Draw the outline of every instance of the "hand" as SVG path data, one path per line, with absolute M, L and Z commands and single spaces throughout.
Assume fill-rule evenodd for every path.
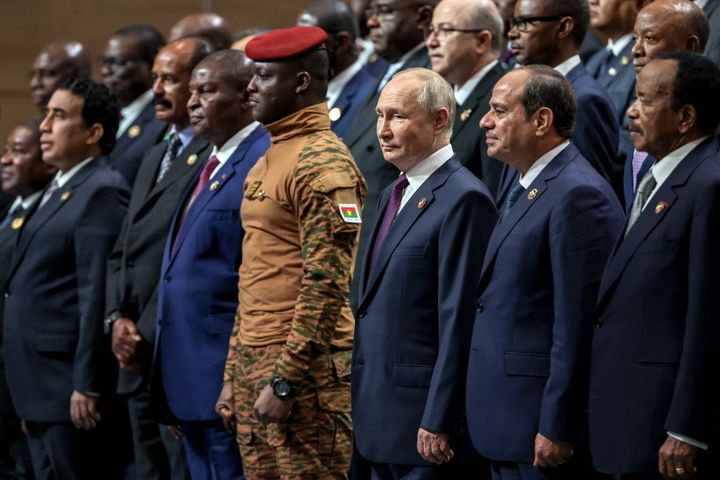
M 89 430 L 96 427 L 101 418 L 97 408 L 98 397 L 84 394 L 75 390 L 72 392 L 70 400 L 70 413 L 72 421 L 76 428 L 80 429 Z
M 233 391 L 231 382 L 224 382 L 221 392 L 215 406 L 215 411 L 222 419 L 226 430 L 233 432 L 236 430 L 235 426 L 236 422 L 234 404 Z
M 280 423 L 286 421 L 290 416 L 294 400 L 292 399 L 281 399 L 275 396 L 271 387 L 268 383 L 262 390 L 254 405 L 254 412 L 257 419 L 264 423 Z
M 169 431 L 174 438 L 178 440 L 182 439 L 182 431 L 180 426 L 170 425 L 167 426 L 167 427 Z
M 697 449 L 696 447 L 669 436 L 668 436 L 659 451 L 659 470 L 660 474 L 670 479 L 686 479 L 690 478 L 695 474 L 697 470 L 694 464 L 694 459 Z
M 121 368 L 131 371 L 140 371 L 140 364 L 138 358 L 139 345 L 142 339 L 135 323 L 127 317 L 120 317 L 112 324 L 112 332 L 111 347 L 114 354 L 119 363 Z
M 535 438 L 535 456 L 533 465 L 536 467 L 556 467 L 570 459 L 574 453 L 573 447 L 570 443 L 562 441 L 554 441 L 538 433 Z
M 436 464 L 441 464 L 449 461 L 454 457 L 454 453 L 450 447 L 449 442 L 449 438 L 447 434 L 432 432 L 421 427 L 418 431 L 417 442 L 417 450 L 421 457 L 427 461 Z

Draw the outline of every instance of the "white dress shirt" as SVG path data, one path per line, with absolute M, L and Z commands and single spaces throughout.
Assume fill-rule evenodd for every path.
M 231 156 L 239 145 L 260 125 L 259 122 L 255 121 L 246 126 L 236 133 L 219 148 L 214 146 L 210 157 L 216 156 L 219 162 L 211 174 L 210 178 L 213 178 L 215 174 L 219 171 Z
M 152 90 L 148 90 L 128 105 L 120 110 L 121 118 L 116 136 L 116 138 L 120 138 L 124 133 L 136 120 L 140 114 L 153 99 L 153 94 Z
M 532 165 L 524 175 L 520 174 L 519 182 L 526 190 L 531 184 L 537 178 L 544 169 L 557 155 L 569 145 L 569 141 L 566 140 L 539 157 Z
M 477 72 L 461 86 L 457 85 L 454 86 L 454 94 L 457 105 L 462 106 L 463 104 L 474 90 L 478 84 L 486 75 L 498 62 L 497 60 L 493 60 Z
M 574 55 L 566 60 L 560 64 L 554 67 L 554 71 L 555 70 L 565 76 L 574 68 L 582 63 L 581 59 L 580 59 L 579 55 Z
M 405 187 L 398 212 L 401 210 L 412 196 L 433 173 L 451 158 L 454 154 L 452 145 L 448 144 L 447 146 L 441 148 L 413 167 L 407 172 L 405 172 L 409 185 Z

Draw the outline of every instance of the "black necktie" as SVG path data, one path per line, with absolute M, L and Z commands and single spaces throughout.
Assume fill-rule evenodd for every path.
M 23 212 L 22 204 L 18 204 L 13 208 L 11 210 L 0 223 L 0 230 L 4 229 L 7 226 L 14 220 L 20 216 Z

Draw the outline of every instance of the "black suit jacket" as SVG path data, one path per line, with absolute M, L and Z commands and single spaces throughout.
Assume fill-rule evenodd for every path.
M 109 347 L 102 334 L 106 265 L 106 260 L 118 233 L 127 207 L 129 188 L 121 175 L 103 165 L 97 157 L 81 169 L 40 208 L 31 213 L 25 222 L 14 252 L 6 284 L 4 326 L 5 344 L 5 355 L 7 379 L 13 401 L 21 418 L 37 422 L 70 422 L 70 396 L 73 390 L 88 393 L 109 393 L 113 377 L 111 373 Z
M 114 149 L 108 157 L 108 164 L 122 174 L 132 187 L 144 156 L 154 145 L 160 142 L 167 129 L 167 123 L 156 119 L 155 114 L 154 103 L 150 102 L 141 112 L 128 129 L 118 138 Z
M 167 148 L 167 142 L 162 142 L 151 149 L 142 161 L 132 193 L 127 215 L 122 225 L 122 229 L 108 261 L 107 295 L 107 313 L 118 310 L 137 323 L 141 335 L 148 344 L 141 374 L 120 370 L 117 393 L 130 394 L 138 390 L 147 378 L 151 362 L 151 352 L 149 348 L 154 343 L 158 288 L 163 250 L 172 218 L 184 192 L 211 151 L 211 146 L 203 139 L 195 137 L 172 164 L 163 179 L 156 184 L 157 172 Z
M 704 13 L 708 19 L 710 26 L 710 34 L 704 51 L 705 55 L 720 65 L 720 1 L 716 0 L 709 0 L 703 9 Z
M 451 141 L 456 156 L 461 163 L 485 183 L 494 198 L 499 187 L 503 166 L 501 162 L 487 155 L 486 134 L 485 130 L 479 127 L 479 121 L 489 110 L 489 101 L 494 86 L 497 81 L 505 72 L 499 62 L 486 74 L 463 104 L 457 108 Z

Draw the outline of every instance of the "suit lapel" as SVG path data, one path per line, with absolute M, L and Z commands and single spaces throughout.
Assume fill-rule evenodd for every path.
M 462 105 L 458 107 L 454 122 L 452 140 L 454 140 L 468 123 L 467 120 L 483 101 L 486 98 L 491 94 L 493 86 L 502 72 L 502 68 L 499 63 L 489 70 L 476 86 L 470 95 Z M 473 123 L 475 128 L 479 128 L 477 124 Z
M 205 149 L 208 145 L 207 141 L 199 137 L 195 136 L 185 148 L 182 152 L 173 162 L 165 175 L 160 182 L 155 183 L 151 182 L 150 190 L 145 203 L 149 201 L 154 197 L 160 194 L 177 180 L 192 170 L 199 160 L 198 157 L 200 152 Z M 192 155 L 196 156 L 194 161 L 189 161 Z

